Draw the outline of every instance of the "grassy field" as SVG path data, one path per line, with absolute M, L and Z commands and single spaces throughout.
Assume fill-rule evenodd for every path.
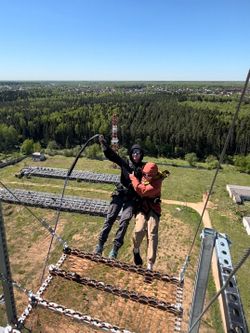
M 199 220 L 199 214 L 185 206 L 186 202 L 202 202 L 202 195 L 209 191 L 216 171 L 203 168 L 189 168 L 186 162 L 161 159 L 153 159 L 145 157 L 144 161 L 156 161 L 161 171 L 168 169 L 171 173 L 171 177 L 163 181 L 162 199 L 166 199 L 180 201 L 179 210 L 173 205 L 162 204 L 163 214 L 161 221 L 162 232 L 159 243 L 157 265 L 174 275 L 178 275 L 193 239 Z M 2 203 L 3 212 L 13 279 L 26 288 L 34 291 L 38 289 L 47 253 L 40 250 L 42 246 L 49 244 L 50 235 L 45 234 L 44 229 L 24 207 Z M 238 206 L 230 198 L 226 188 L 226 184 L 250 186 L 250 176 L 238 172 L 231 166 L 223 165 L 217 176 L 210 200 L 213 204 L 213 208 L 208 209 L 213 228 L 218 232 L 227 234 L 233 245 L 230 249 L 233 265 L 237 264 L 249 246 L 249 238 L 242 223 L 243 216 L 250 216 L 250 205 L 247 201 L 244 205 Z M 30 157 L 15 165 L 0 169 L 0 178 L 2 183 L 9 188 L 16 188 L 44 192 L 62 194 L 64 180 L 47 179 L 34 177 L 18 179 L 13 175 L 27 165 L 69 169 L 74 159 L 61 156 L 53 156 L 42 162 L 33 162 Z M 57 232 L 70 246 L 92 252 L 97 240 L 104 218 L 78 214 L 66 213 L 61 213 L 58 226 Z M 109 200 L 114 187 L 113 185 L 68 181 L 64 195 L 71 195 Z M 250 259 L 248 258 L 236 275 L 238 285 L 248 325 L 250 328 L 250 279 L 249 275 Z M 114 169 L 108 160 L 92 160 L 84 158 L 79 158 L 74 170 L 80 170 L 105 173 L 120 173 L 119 169 Z M 131 238 L 133 227 L 132 222 L 127 233 L 124 244 L 119 253 L 119 260 L 133 263 L 131 254 L 132 248 Z M 186 273 L 188 278 L 194 281 L 200 242 L 199 236 L 197 237 L 189 266 Z M 32 208 L 32 212 L 41 219 L 43 219 L 53 227 L 58 216 L 56 211 Z M 218 305 L 214 305 L 210 317 L 204 325 L 209 330 L 210 326 L 217 332 L 221 332 L 221 326 Z M 56 243 L 52 248 L 49 258 L 48 264 L 55 264 L 61 256 L 62 246 Z M 115 230 L 112 231 L 105 248 L 105 256 L 112 249 L 112 240 Z M 6 326 L 5 308 L 0 306 L 0 325 Z M 216 290 L 210 277 L 208 288 L 209 299 L 213 297 Z M 15 293 L 18 305 L 18 309 L 26 306 L 22 297 Z M 165 243 L 165 236 L 178 244 L 173 246 Z M 172 246 L 171 256 L 167 248 Z M 146 249 L 142 248 L 143 254 L 146 255 Z M 34 261 L 37 265 L 34 272 Z M 179 225 L 175 221 L 179 221 Z

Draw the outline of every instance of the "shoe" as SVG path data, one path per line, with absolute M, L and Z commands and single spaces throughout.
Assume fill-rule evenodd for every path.
M 148 265 L 147 269 L 152 271 L 153 269 L 153 264 L 152 263 L 148 263 Z
M 93 250 L 93 254 L 98 255 L 102 255 L 103 249 L 103 247 L 101 245 L 97 244 L 94 251 Z
M 140 255 L 140 252 L 136 253 L 133 251 L 134 257 L 134 261 L 135 265 L 142 265 L 143 263 L 142 259 Z
M 109 259 L 113 259 L 112 260 L 117 258 L 117 252 L 114 250 L 112 250 L 109 255 Z

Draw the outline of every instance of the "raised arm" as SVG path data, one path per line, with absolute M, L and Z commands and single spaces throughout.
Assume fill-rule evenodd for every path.
M 105 156 L 106 158 L 120 166 L 120 167 L 124 166 L 130 174 L 133 171 L 125 161 L 112 149 L 108 146 L 104 139 L 104 136 L 102 135 L 101 134 L 98 138 Z

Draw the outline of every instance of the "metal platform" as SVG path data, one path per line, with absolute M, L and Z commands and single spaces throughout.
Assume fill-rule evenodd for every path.
M 75 180 L 93 182 L 100 183 L 115 184 L 115 185 L 119 183 L 120 181 L 120 175 L 100 173 L 97 173 L 85 171 L 82 171 L 74 170 L 68 178 L 70 180 Z M 61 179 L 65 179 L 67 175 L 68 171 L 67 169 L 54 168 L 50 168 L 30 166 L 27 166 L 22 169 L 21 169 L 19 173 L 22 177 L 23 176 L 31 177 L 29 176 L 40 177 L 54 178 Z
M 64 196 L 61 203 L 61 195 L 57 194 L 51 194 L 47 193 L 13 189 L 8 190 L 4 189 L 0 189 L 0 200 L 12 204 L 16 204 L 20 205 L 37 207 L 41 208 L 58 210 L 61 204 L 61 211 L 73 212 L 77 213 L 93 215 L 102 216 L 106 217 L 108 210 L 110 202 L 109 201 L 89 199 L 90 198 L 83 198 L 71 196 Z M 118 218 L 121 216 L 119 214 Z

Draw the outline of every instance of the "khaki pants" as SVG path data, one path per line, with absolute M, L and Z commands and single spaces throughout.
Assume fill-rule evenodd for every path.
M 141 212 L 139 212 L 136 216 L 136 221 L 133 238 L 134 247 L 139 248 L 142 241 L 145 235 L 147 235 L 148 253 L 148 263 L 150 263 L 154 264 L 156 259 L 156 254 L 158 243 L 158 234 L 159 216 L 157 215 L 152 211 L 150 211 L 147 215 Z

